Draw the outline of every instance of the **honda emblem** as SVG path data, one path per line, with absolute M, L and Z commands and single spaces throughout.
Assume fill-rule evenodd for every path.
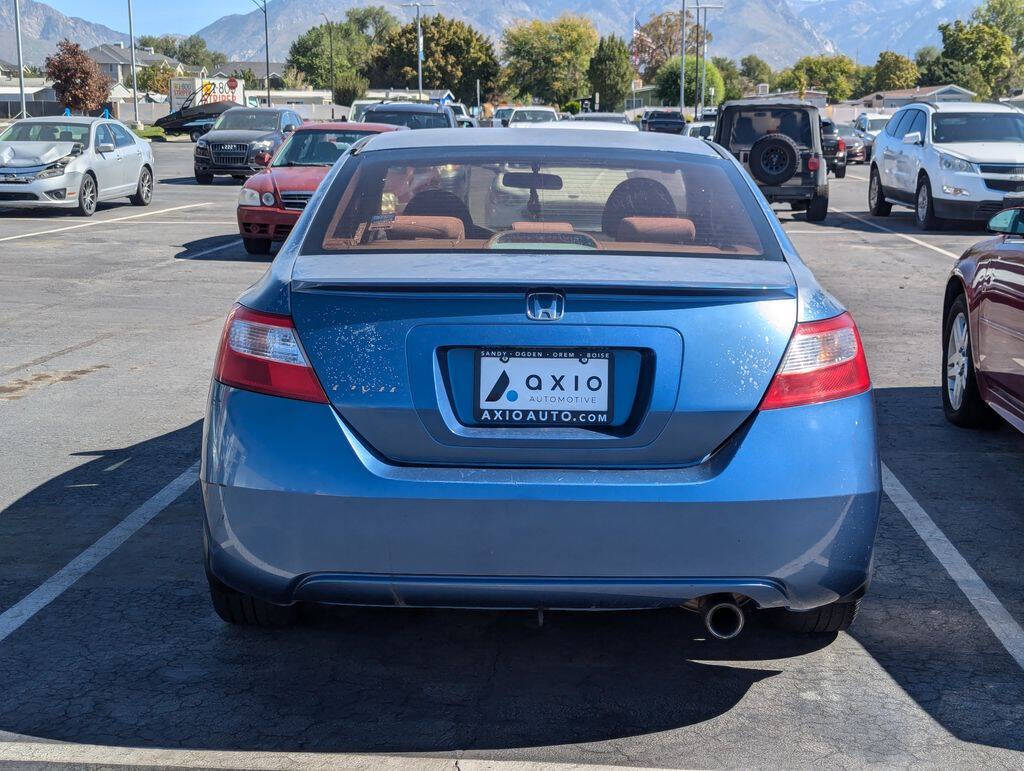
M 565 303 L 563 294 L 551 292 L 531 292 L 526 295 L 527 315 L 531 320 L 544 321 L 554 321 L 559 319 L 563 316 Z

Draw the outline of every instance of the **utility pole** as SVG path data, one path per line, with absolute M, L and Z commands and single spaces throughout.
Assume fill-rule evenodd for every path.
M 24 118 L 28 117 L 27 112 L 24 79 L 24 68 L 20 18 L 20 0 L 14 0 L 14 11 L 16 34 L 17 61 L 19 80 L 20 102 L 20 110 L 19 117 Z
M 416 7 L 417 45 L 417 60 L 418 82 L 418 90 L 420 99 L 422 99 L 423 91 L 423 83 L 422 68 L 424 57 L 424 50 L 423 37 L 421 27 L 421 7 L 436 7 L 435 3 L 411 2 L 402 4 L 400 7 Z
M 681 61 L 680 84 L 680 114 L 685 122 L 685 64 L 686 42 L 686 20 L 687 4 L 686 0 L 682 0 L 681 7 Z
M 704 40 L 698 40 L 698 44 L 702 47 L 703 51 L 701 62 L 702 69 L 701 76 L 700 99 L 699 101 L 701 114 L 699 119 L 703 117 L 703 111 L 705 107 L 706 78 L 707 68 L 707 48 L 708 36 L 707 29 L 708 21 L 707 16 L 708 10 L 715 10 L 722 9 L 724 6 L 720 4 L 710 4 L 700 3 L 698 6 L 698 23 L 699 21 L 700 11 L 704 10 L 704 19 L 700 31 Z
M 128 11 L 129 27 L 131 76 L 134 112 L 134 119 L 133 125 L 137 128 L 141 126 L 139 115 L 139 107 L 137 89 L 137 74 L 135 48 L 135 42 L 133 26 L 133 13 L 132 0 L 128 0 Z
M 333 28 L 330 21 L 325 14 L 321 13 L 328 27 L 329 43 L 330 80 L 331 88 L 332 120 L 334 117 L 335 89 L 335 72 L 333 46 Z
M 266 89 L 267 107 L 271 107 L 270 80 L 270 63 L 269 40 L 269 29 L 267 0 L 251 0 L 256 7 L 261 10 L 264 16 L 265 38 Z

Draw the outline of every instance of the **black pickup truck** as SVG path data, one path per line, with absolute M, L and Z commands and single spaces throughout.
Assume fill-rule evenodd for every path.
M 654 110 L 648 116 L 645 125 L 647 131 L 682 134 L 685 130 L 687 124 L 679 110 Z

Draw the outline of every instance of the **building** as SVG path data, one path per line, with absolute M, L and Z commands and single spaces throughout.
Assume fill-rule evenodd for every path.
M 251 72 L 255 77 L 255 81 L 245 78 L 245 84 L 246 90 L 259 89 L 267 90 L 267 66 L 266 61 L 260 61 L 229 61 L 215 67 L 212 76 L 225 78 L 233 76 L 240 76 L 247 71 Z M 270 85 L 272 89 L 283 85 L 283 79 L 287 64 L 283 62 L 270 62 Z
M 865 111 L 885 112 L 897 110 L 912 102 L 925 101 L 937 102 L 970 101 L 977 95 L 972 91 L 954 84 L 945 84 L 933 86 L 921 86 L 913 88 L 874 92 L 856 100 L 855 104 Z
M 86 50 L 86 54 L 96 62 L 101 72 L 116 82 L 122 83 L 131 81 L 131 49 L 121 41 L 113 43 L 102 44 Z M 197 77 L 205 77 L 205 68 L 190 68 L 173 58 L 156 52 L 152 47 L 143 48 L 135 47 L 136 70 L 154 65 L 171 70 L 171 77 L 193 74 L 190 70 L 201 72 Z
M 26 102 L 57 101 L 52 81 L 45 78 L 37 78 L 25 77 L 24 84 Z M 0 102 L 20 102 L 20 87 L 15 66 L 15 73 L 13 77 L 0 77 Z
M 273 107 L 309 105 L 330 105 L 332 100 L 330 89 L 316 90 L 311 89 L 299 90 L 272 90 L 270 92 L 271 103 Z M 266 107 L 267 97 L 266 90 L 251 89 L 246 82 L 245 89 L 248 106 L 255 107 Z

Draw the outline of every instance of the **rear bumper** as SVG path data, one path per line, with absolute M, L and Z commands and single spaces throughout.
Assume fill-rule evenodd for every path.
M 206 513 L 207 567 L 218 579 L 237 589 L 281 604 L 301 600 L 350 604 L 522 608 L 636 608 L 669 606 L 721 590 L 746 595 L 763 607 L 812 608 L 853 594 L 867 584 L 881 494 L 871 393 L 821 405 L 759 413 L 715 459 L 695 468 L 650 470 L 480 469 L 405 467 L 384 463 L 367 450 L 330 407 L 245 392 L 214 383 L 205 427 L 202 478 Z
M 770 203 L 797 201 L 807 201 L 816 196 L 828 196 L 828 187 L 826 182 L 825 184 L 799 185 L 786 185 L 776 186 L 758 185 L 762 193 Z
M 260 207 L 238 206 L 236 212 L 240 235 L 246 238 L 257 238 L 275 240 L 284 240 L 289 234 L 302 212 L 273 207 Z

